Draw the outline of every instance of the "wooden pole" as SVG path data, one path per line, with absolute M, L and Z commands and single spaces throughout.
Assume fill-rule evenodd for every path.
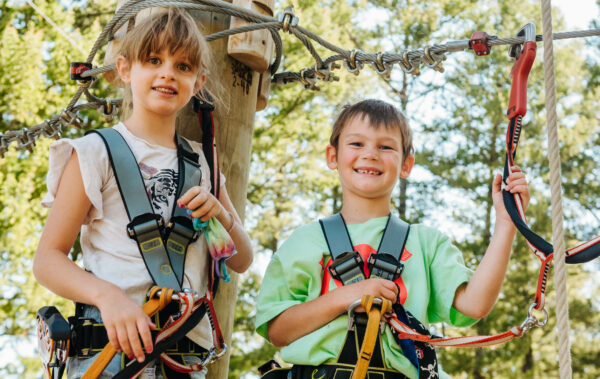
M 259 74 L 233 59 L 227 55 L 227 39 L 223 38 L 209 43 L 215 64 L 211 71 L 209 80 L 219 80 L 224 89 L 224 102 L 226 106 L 217 107 L 214 112 L 215 131 L 221 171 L 227 179 L 225 185 L 232 201 L 240 217 L 244 220 L 254 119 L 259 81 Z M 231 336 L 233 327 L 234 311 L 237 295 L 238 275 L 230 271 L 231 279 L 229 283 L 221 282 L 215 298 L 215 304 L 220 324 L 228 346 L 231 346 Z M 190 11 L 205 35 L 228 29 L 231 17 L 220 13 L 211 13 L 196 11 Z M 196 115 L 189 104 L 180 114 L 177 121 L 178 132 L 191 139 L 201 141 L 201 132 Z M 229 360 L 231 349 L 229 349 L 228 354 L 209 367 L 208 379 L 224 379 L 228 377 Z

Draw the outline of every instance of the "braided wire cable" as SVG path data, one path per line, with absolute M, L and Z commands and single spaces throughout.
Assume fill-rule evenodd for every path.
M 263 29 L 267 29 L 273 37 L 276 55 L 269 69 L 275 83 L 283 84 L 301 81 L 305 88 L 318 89 L 316 82 L 320 79 L 326 81 L 339 80 L 331 71 L 340 67 L 336 62 L 343 62 L 348 70 L 357 74 L 364 64 L 370 64 L 380 75 L 387 75 L 395 63 L 408 74 L 419 75 L 419 66 L 424 65 L 443 73 L 442 63 L 446 54 L 470 49 L 469 40 L 449 41 L 443 44 L 437 44 L 421 49 L 406 50 L 400 53 L 381 52 L 377 53 L 365 53 L 361 51 L 343 49 L 331 43 L 309 30 L 301 26 L 291 10 L 276 18 L 220 0 L 130 0 L 118 9 L 114 16 L 104 28 L 92 46 L 86 62 L 90 64 L 101 46 L 114 38 L 115 33 L 141 10 L 152 7 L 181 7 L 193 10 L 222 13 L 244 19 L 252 24 L 207 35 L 206 39 L 210 41 L 239 33 Z M 285 71 L 277 73 L 283 54 L 283 45 L 279 31 L 285 29 L 299 39 L 315 60 L 315 64 L 296 72 Z M 83 93 L 92 103 L 90 108 L 102 106 L 106 101 L 92 96 L 87 87 L 92 83 L 88 82 L 81 85 L 65 108 L 65 112 L 72 112 L 76 109 L 82 109 L 75 106 Z M 557 39 L 578 38 L 600 35 L 600 29 L 587 30 L 535 36 L 537 41 Z M 488 46 L 524 43 L 524 37 L 498 38 L 493 37 L 487 41 Z M 83 78 L 95 78 L 98 74 L 114 70 L 116 64 L 111 64 L 93 68 L 81 74 Z M 0 135 L 0 155 L 4 154 L 9 143 L 16 140 L 12 134 L 7 138 L 8 133 Z M 323 60 L 312 43 L 311 40 L 328 50 L 336 53 Z M 48 124 L 54 125 L 60 117 L 60 114 L 31 128 L 37 131 L 46 128 Z M 286 21 L 284 16 L 291 16 L 295 22 Z M 40 135 L 35 132 L 30 135 Z
M 566 274 L 565 249 L 563 222 L 560 155 L 559 151 L 557 117 L 553 46 L 551 4 L 551 0 L 541 0 L 544 43 L 544 64 L 545 96 L 548 130 L 548 149 L 550 172 L 550 179 L 554 256 L 553 260 L 555 265 L 554 280 L 556 291 L 556 309 L 558 342 L 559 358 L 559 371 L 561 379 L 570 379 L 572 375 L 569 334 L 569 319 Z

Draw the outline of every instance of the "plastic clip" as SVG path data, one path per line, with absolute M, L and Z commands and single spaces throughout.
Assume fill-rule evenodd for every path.
M 90 76 L 83 77 L 82 74 L 87 71 L 93 69 L 92 63 L 82 62 L 70 62 L 70 79 L 82 82 L 91 82 L 93 78 Z

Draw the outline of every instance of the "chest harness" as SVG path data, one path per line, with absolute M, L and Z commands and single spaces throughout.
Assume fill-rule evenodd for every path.
M 131 150 L 119 132 L 113 129 L 102 129 L 89 131 L 100 136 L 105 144 L 123 203 L 129 219 L 126 232 L 136 243 L 155 286 L 170 290 L 177 302 L 162 301 L 160 308 L 151 307 L 155 323 L 160 329 L 152 333 L 156 345 L 143 363 L 121 357 L 121 370 L 114 378 L 130 378 L 142 371 L 149 362 L 158 361 L 164 378 L 189 378 L 188 373 L 201 370 L 208 364 L 224 355 L 226 348 L 213 305 L 213 295 L 218 289 L 218 278 L 214 271 L 214 264 L 209 264 L 207 293 L 203 298 L 182 287 L 186 254 L 189 245 L 197 240 L 199 235 L 185 209 L 174 206 L 169 223 L 165 225 L 164 219 L 153 211 L 138 164 Z M 40 336 L 40 346 L 62 348 L 42 359 L 49 377 L 61 378 L 68 350 L 68 356 L 89 357 L 110 347 L 104 325 L 82 316 L 85 305 L 76 303 L 76 315 L 69 318 L 70 328 L 55 307 L 45 307 L 38 311 L 38 331 L 45 332 L 45 343 Z M 211 105 L 194 99 L 194 109 L 198 114 L 203 133 L 203 151 L 208 163 L 213 196 L 218 197 L 220 189 L 220 177 L 217 158 Z M 193 186 L 199 185 L 202 179 L 198 156 L 184 138 L 176 135 L 178 169 L 179 173 L 175 198 L 180 196 Z M 204 315 L 208 315 L 213 332 L 214 347 L 209 351 L 196 344 L 184 335 L 198 324 Z M 197 363 L 189 364 L 184 362 L 184 356 L 198 356 Z M 148 302 L 154 302 L 156 289 Z M 110 362 L 109 358 L 98 373 Z M 65 343 L 66 336 L 71 340 Z
M 327 218 L 319 220 L 332 258 L 325 267 L 322 293 L 327 292 L 330 278 L 340 285 L 350 284 L 370 278 L 381 278 L 398 283 L 404 268 L 400 261 L 411 225 L 390 214 L 377 251 L 365 259 L 354 248 L 345 223 L 340 213 Z M 366 339 L 367 319 L 366 314 L 350 312 L 347 334 L 336 363 L 317 366 L 295 365 L 290 369 L 275 369 L 267 372 L 262 378 L 269 379 L 285 378 L 291 370 L 291 378 L 298 379 L 310 378 L 339 379 L 351 378 L 362 353 L 361 347 Z M 431 372 L 437 373 L 437 362 L 434 349 L 423 342 L 396 338 L 404 354 L 418 370 L 420 378 L 428 378 Z M 370 362 L 366 373 L 368 378 L 395 379 L 406 378 L 403 374 L 388 368 L 385 363 L 379 333 L 383 332 L 383 323 L 377 335 L 373 351 L 369 355 Z M 421 324 L 398 302 L 393 307 L 394 313 L 425 335 L 429 334 L 425 327 Z M 398 299 L 407 294 L 399 294 Z

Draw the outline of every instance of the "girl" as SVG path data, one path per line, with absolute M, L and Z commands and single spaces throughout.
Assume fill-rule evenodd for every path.
M 39 282 L 60 296 L 85 304 L 83 315 L 104 323 L 109 341 L 117 350 L 141 362 L 145 352 L 152 352 L 151 328 L 156 327 L 140 307 L 153 283 L 136 244 L 127 234 L 128 218 L 103 141 L 95 133 L 75 140 L 62 139 L 52 145 L 50 151 L 50 167 L 47 180 L 48 190 L 43 205 L 51 208 L 34 260 L 34 275 Z M 167 222 L 175 203 L 190 210 L 192 217 L 205 221 L 215 217 L 229 233 L 238 252 L 226 262 L 236 272 L 245 272 L 252 260 L 250 241 L 228 196 L 226 189 L 222 185 L 218 199 L 211 195 L 208 166 L 199 143 L 188 141 L 194 151 L 198 153 L 202 176 L 201 184 L 190 189 L 175 200 L 178 165 L 175 126 L 176 115 L 205 84 L 209 50 L 193 19 L 184 11 L 173 8 L 142 21 L 130 30 L 123 41 L 121 55 L 117 61 L 117 69 L 122 81 L 132 89 L 132 112 L 130 118 L 112 127 L 121 134 L 136 157 L 153 210 Z M 207 286 L 207 247 L 202 237 L 188 247 L 182 286 L 203 294 Z M 195 343 L 206 350 L 212 346 L 210 327 L 206 318 L 187 336 Z M 94 359 L 71 358 L 67 366 L 68 378 L 79 378 Z M 69 259 L 68 254 L 80 230 L 84 270 Z M 119 371 L 120 360 L 117 354 L 102 376 L 111 377 Z M 155 372 L 150 372 L 148 377 L 155 377 Z

